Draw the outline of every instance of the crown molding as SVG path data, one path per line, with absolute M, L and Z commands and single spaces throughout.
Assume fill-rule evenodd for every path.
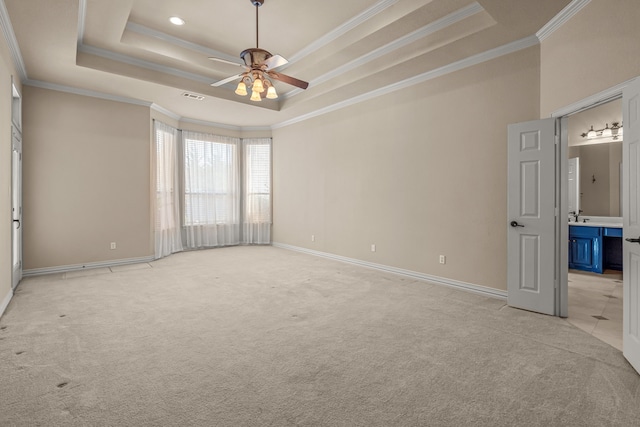
M 566 23 L 570 19 L 587 5 L 589 4 L 591 0 L 574 0 L 561 11 L 535 34 L 541 43 L 544 40 Z
M 274 129 L 285 127 L 315 117 L 322 115 L 381 96 L 431 80 L 496 58 L 516 52 L 539 44 L 538 38 L 533 35 L 508 44 L 480 53 L 450 64 L 377 89 L 317 110 L 271 126 Z
M 236 131 L 269 131 L 273 128 L 269 126 L 236 126 L 189 118 L 181 116 L 169 110 L 158 104 L 131 98 L 108 94 L 96 91 L 84 89 L 37 80 L 25 80 L 24 85 L 72 94 L 135 105 L 147 107 L 153 110 L 161 113 L 169 117 L 182 122 Z
M 238 126 L 218 123 L 202 120 L 183 117 L 179 120 L 184 123 L 188 123 L 200 125 L 210 127 L 215 127 L 230 130 L 243 132 L 246 131 L 271 131 L 273 127 L 269 126 Z
M 130 104 L 148 107 L 152 107 L 152 103 L 131 98 L 116 95 L 108 94 L 96 91 L 84 89 L 37 80 L 25 80 L 24 85 L 35 87 L 62 92 L 78 95 L 96 98 Z
M 320 49 L 338 38 L 354 28 L 355 28 L 396 3 L 399 0 L 381 0 L 361 13 L 350 19 L 296 53 L 289 58 L 290 64 L 294 63 Z
M 215 127 L 228 130 L 238 131 L 242 131 L 242 127 L 238 126 L 218 123 L 197 119 L 183 117 L 179 120 L 184 123 L 188 123 L 205 126 L 210 127 Z
M 410 33 L 391 42 L 328 72 L 317 78 L 310 81 L 310 86 L 316 86 L 337 77 L 342 74 L 357 68 L 361 67 L 367 63 L 379 58 L 420 39 L 428 36 L 446 28 L 462 20 L 481 12 L 486 11 L 479 3 L 475 2 L 471 4 Z M 300 89 L 295 89 L 283 95 L 283 99 L 288 99 L 304 91 Z
M 213 56 L 233 62 L 237 63 L 240 66 L 244 64 L 239 61 L 239 56 L 233 56 L 214 49 L 213 49 L 161 32 L 136 23 L 128 22 L 126 25 L 125 29 L 145 36 L 158 39 L 177 46 L 201 53 L 207 56 Z
M 151 109 L 171 118 L 178 121 L 182 119 L 183 118 L 179 115 L 155 103 L 152 103 L 150 107 Z
M 85 26 L 86 18 L 86 13 L 87 5 L 86 0 L 79 0 L 78 23 L 77 46 L 81 46 L 83 43 L 84 36 L 86 25 Z
M 4 0 L 0 0 L 0 27 L 1 29 L 7 44 L 15 67 L 19 75 L 21 83 L 28 79 L 26 68 L 19 47 L 9 16 Z
M 135 58 L 129 56 L 93 46 L 83 44 L 78 47 L 78 52 L 85 53 L 120 62 L 130 65 L 136 66 L 154 71 L 172 75 L 179 77 L 188 79 L 202 83 L 210 83 L 213 79 L 197 74 L 188 72 L 174 68 L 160 65 L 148 61 Z

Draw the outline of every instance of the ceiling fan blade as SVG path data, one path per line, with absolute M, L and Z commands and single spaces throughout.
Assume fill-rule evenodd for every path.
M 267 74 L 274 79 L 297 87 L 303 89 L 307 89 L 309 83 L 295 78 L 290 76 L 279 73 L 272 71 L 268 71 Z
M 267 69 L 271 70 L 287 64 L 289 62 L 285 58 L 279 55 L 275 55 L 270 57 L 263 62 L 263 64 L 267 66 Z
M 231 82 L 243 76 L 243 73 L 237 75 L 235 75 L 219 81 L 217 82 L 211 83 L 211 86 L 216 87 L 218 87 L 230 82 Z
M 231 61 L 224 59 L 216 57 L 210 57 L 208 59 L 213 60 L 211 61 L 219 62 L 230 65 L 242 67 L 245 67 L 245 65 L 241 63 L 237 62 Z

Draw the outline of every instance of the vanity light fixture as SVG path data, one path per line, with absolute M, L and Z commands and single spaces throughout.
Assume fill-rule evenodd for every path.
M 607 123 L 603 129 L 594 130 L 592 125 L 589 131 L 580 134 L 584 138 L 590 139 L 601 138 L 611 138 L 614 140 L 618 140 L 623 134 L 623 128 L 622 124 L 617 122 L 613 122 L 611 128 Z
M 182 18 L 175 16 L 169 18 L 169 21 L 173 24 L 177 26 L 181 26 L 185 24 L 185 22 Z

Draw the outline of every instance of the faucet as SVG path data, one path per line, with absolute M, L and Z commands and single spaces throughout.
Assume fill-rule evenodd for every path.
M 581 212 L 582 214 L 583 210 L 579 210 L 576 212 L 577 211 L 573 211 L 569 212 L 570 214 L 574 216 L 574 220 L 576 223 L 580 221 L 579 220 L 578 218 Z
M 572 212 L 573 216 L 573 219 L 577 222 L 578 222 L 578 218 L 582 212 L 582 209 L 581 209 L 579 210 L 577 211 L 579 212 Z

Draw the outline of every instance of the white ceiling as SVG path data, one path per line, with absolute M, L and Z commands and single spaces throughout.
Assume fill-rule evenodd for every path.
M 339 0 L 266 0 L 260 10 L 260 47 L 286 58 L 291 62 L 277 71 L 311 82 L 306 92 L 282 83 L 276 83 L 280 99 L 255 103 L 234 94 L 235 83 L 213 88 L 210 84 L 243 70 L 234 66 L 208 60 L 210 55 L 240 62 L 239 53 L 246 48 L 255 47 L 255 7 L 247 0 L 4 0 L 24 63 L 28 83 L 41 86 L 56 85 L 134 99 L 158 105 L 181 117 L 241 127 L 265 127 L 283 123 L 357 100 L 360 95 L 381 93 L 380 87 L 392 90 L 449 69 L 460 61 L 520 41 L 520 47 L 535 44 L 535 34 L 567 5 L 571 0 Z M 179 28 L 168 22 L 170 16 L 181 16 L 187 23 Z M 206 96 L 203 101 L 188 100 L 182 96 L 185 91 Z

